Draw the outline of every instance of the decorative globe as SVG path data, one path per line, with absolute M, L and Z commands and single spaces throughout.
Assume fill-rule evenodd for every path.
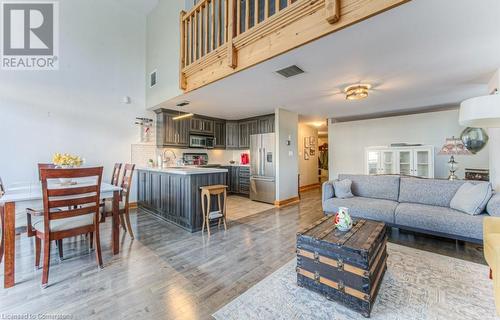
M 471 153 L 475 154 L 483 149 L 486 145 L 489 139 L 489 138 L 485 130 L 481 128 L 474 128 L 468 127 L 463 131 L 461 135 L 461 139 L 464 145 Z

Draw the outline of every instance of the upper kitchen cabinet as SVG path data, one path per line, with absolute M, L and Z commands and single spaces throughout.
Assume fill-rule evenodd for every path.
M 268 116 L 261 117 L 257 120 L 258 122 L 258 133 L 261 134 L 267 133 L 271 133 L 275 131 L 275 117 L 274 115 L 270 115 Z
M 168 146 L 181 147 L 189 147 L 189 135 L 190 123 L 189 119 L 184 119 L 174 120 L 174 117 L 178 116 L 178 114 L 170 113 L 161 109 L 156 111 L 157 115 L 157 145 L 164 147 Z
M 214 135 L 214 120 L 206 119 L 205 118 L 193 117 L 190 121 L 190 131 L 193 133 L 207 135 Z
M 225 121 L 219 120 L 215 120 L 214 123 L 214 147 L 219 149 L 223 149 L 226 148 L 226 125 Z
M 244 121 L 239 123 L 239 148 L 244 149 L 248 149 L 250 146 L 250 135 L 258 133 L 258 124 L 257 120 L 250 120 L 248 121 Z
M 226 124 L 226 148 L 229 149 L 238 149 L 239 147 L 239 123 L 236 121 L 227 121 Z

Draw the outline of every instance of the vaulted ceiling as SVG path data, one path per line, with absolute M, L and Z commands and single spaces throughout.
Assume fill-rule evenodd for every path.
M 466 0 L 415 0 L 374 17 L 212 84 L 164 103 L 165 107 L 174 107 L 179 100 L 191 100 L 185 110 L 222 118 L 233 119 L 272 112 L 278 106 L 298 112 L 303 119 L 312 121 L 329 117 L 346 117 L 456 104 L 469 97 L 486 94 L 486 85 L 489 78 L 500 65 L 500 1 L 494 0 L 470 1 Z M 366 82 L 374 86 L 367 99 L 360 101 L 346 101 L 341 91 L 347 84 Z M 286 80 L 273 72 L 293 64 L 300 66 L 306 73 Z

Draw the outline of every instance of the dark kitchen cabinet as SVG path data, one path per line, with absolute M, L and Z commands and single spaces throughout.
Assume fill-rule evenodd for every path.
M 207 119 L 196 117 L 190 119 L 190 131 L 193 133 L 207 135 L 214 135 L 214 120 Z
M 226 124 L 226 149 L 238 149 L 239 147 L 239 126 L 238 122 L 234 121 L 227 121 Z
M 225 121 L 220 121 L 216 120 L 215 122 L 214 120 L 214 147 L 219 149 L 223 149 L 226 148 L 226 125 Z
M 250 148 L 250 135 L 259 133 L 258 132 L 258 121 L 256 120 L 251 120 L 249 121 L 240 122 L 239 125 L 239 148 L 242 149 L 246 149 Z
M 261 117 L 257 120 L 258 124 L 258 132 L 259 134 L 272 133 L 275 131 L 275 118 L 274 114 L 269 116 Z
M 246 195 L 248 196 L 250 192 L 250 172 L 249 167 L 241 166 L 226 166 L 221 168 L 228 169 L 228 173 L 226 183 L 228 187 L 228 192 L 234 194 Z
M 189 119 L 185 119 L 173 120 L 179 114 L 175 114 L 166 112 L 161 112 L 157 114 L 157 145 L 162 146 L 189 147 L 189 128 L 190 124 Z

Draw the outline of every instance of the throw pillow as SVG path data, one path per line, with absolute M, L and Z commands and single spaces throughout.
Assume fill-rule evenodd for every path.
M 351 189 L 352 181 L 348 179 L 343 179 L 345 180 L 338 180 L 334 181 L 334 185 L 335 195 L 338 198 L 352 198 L 353 196 Z
M 453 209 L 467 213 L 472 215 L 476 215 L 480 214 L 484 211 L 486 206 L 492 195 L 492 188 L 490 183 L 484 183 L 474 184 L 467 182 L 462 185 L 458 190 L 452 199 L 449 206 Z
M 500 217 L 500 193 L 495 193 L 488 202 L 487 207 L 487 213 L 492 216 L 495 216 Z

